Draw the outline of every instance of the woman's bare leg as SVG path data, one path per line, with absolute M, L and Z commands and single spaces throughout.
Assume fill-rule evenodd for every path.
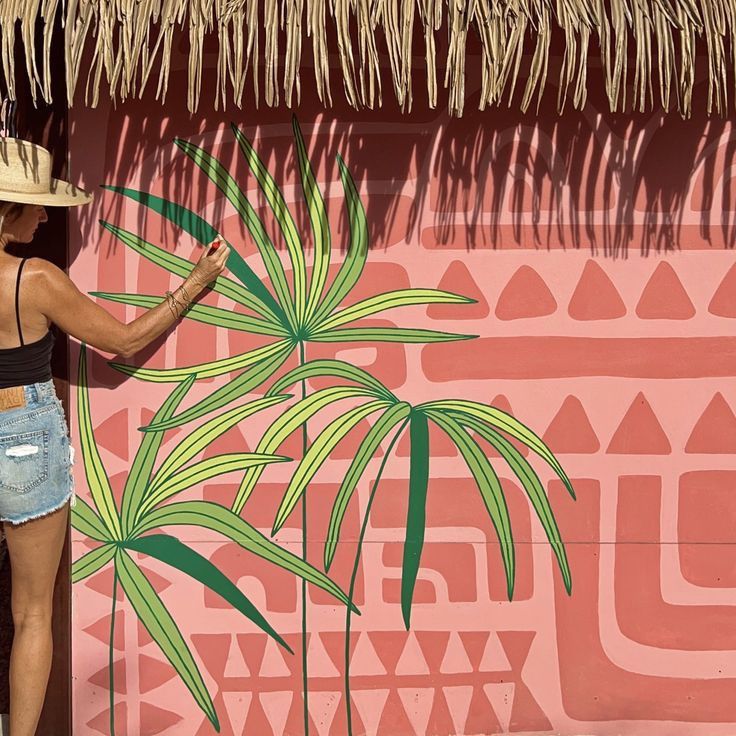
M 52 660 L 52 607 L 53 591 L 67 528 L 68 505 L 61 510 L 18 526 L 6 524 L 5 531 L 11 563 L 12 579 L 12 612 L 15 630 L 10 663 L 10 735 L 15 736 L 34 736 L 44 701 Z

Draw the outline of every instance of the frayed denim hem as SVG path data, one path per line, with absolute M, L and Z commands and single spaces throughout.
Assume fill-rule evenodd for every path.
M 75 504 L 76 498 L 74 490 L 71 490 L 64 500 L 50 508 L 37 513 L 14 519 L 8 518 L 0 518 L 3 523 L 8 523 L 14 526 L 18 526 L 34 520 L 42 518 L 60 510 L 68 503 L 73 508 Z

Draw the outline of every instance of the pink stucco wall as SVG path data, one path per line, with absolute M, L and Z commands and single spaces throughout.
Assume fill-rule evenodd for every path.
M 515 532 L 518 568 L 515 600 L 507 602 L 497 541 L 478 494 L 455 447 L 432 433 L 427 531 L 410 632 L 402 624 L 399 593 L 408 457 L 402 444 L 388 462 L 368 530 L 358 587 L 353 668 L 355 732 L 392 736 L 531 732 L 724 736 L 734 732 L 736 659 L 732 621 L 736 602 L 732 529 L 736 475 L 736 337 L 736 285 L 730 196 L 732 124 L 647 115 L 611 116 L 595 98 L 584 111 L 559 118 L 544 106 L 538 119 L 507 111 L 471 112 L 458 122 L 418 104 L 406 118 L 392 110 L 357 113 L 339 105 L 327 112 L 308 104 L 297 112 L 322 189 L 327 192 L 337 263 L 346 239 L 335 154 L 341 153 L 354 176 L 371 226 L 372 251 L 355 299 L 399 287 L 439 287 L 477 298 L 477 305 L 409 308 L 380 322 L 479 334 L 477 341 L 426 346 L 378 345 L 314 348 L 307 357 L 339 357 L 367 369 L 407 401 L 456 396 L 491 403 L 516 415 L 547 442 L 573 481 L 579 499 L 572 502 L 545 463 L 534 462 L 553 504 L 570 560 L 574 589 L 568 598 L 541 528 L 522 493 L 499 461 Z M 213 696 L 224 734 L 302 734 L 299 582 L 230 544 L 183 527 L 177 535 L 238 583 L 297 652 L 290 656 L 220 600 L 150 559 L 141 563 L 177 621 Z M 219 156 L 249 191 L 257 191 L 236 149 L 228 123 L 235 120 L 249 136 L 291 203 L 301 208 L 288 110 L 207 111 L 191 119 L 181 111 L 182 77 L 176 74 L 167 111 L 152 102 L 71 110 L 71 172 L 92 189 L 105 182 L 141 189 L 180 201 L 209 219 L 259 267 L 234 211 L 172 143 L 174 136 L 190 140 Z M 72 277 L 82 290 L 162 294 L 176 280 L 124 247 L 97 224 L 101 217 L 194 261 L 201 250 L 191 239 L 130 201 L 98 189 L 96 203 L 73 222 Z M 209 735 L 214 730 L 119 594 L 114 647 L 117 734 Z M 73 587 L 74 736 L 109 733 L 108 651 L 112 573 L 109 568 Z M 103 462 L 116 492 L 121 491 L 140 433 L 172 386 L 126 379 L 106 365 L 109 357 L 89 351 L 91 415 Z M 310 733 L 328 736 L 345 734 L 342 681 L 343 608 L 315 588 L 310 589 Z M 157 368 L 188 365 L 241 352 L 256 343 L 206 325 L 186 323 L 131 362 Z M 319 566 L 329 510 L 354 448 L 349 443 L 335 453 L 310 488 L 310 559 Z M 267 534 L 290 471 L 286 465 L 268 469 L 243 514 Z M 331 577 L 346 588 L 360 521 L 354 498 Z M 263 414 L 222 436 L 217 451 L 252 450 L 274 414 Z M 188 491 L 188 496 L 230 504 L 240 478 L 236 474 Z M 298 554 L 301 538 L 296 514 L 275 539 Z M 227 376 L 197 382 L 186 402 L 204 397 Z M 361 519 L 378 461 L 358 490 Z M 129 321 L 139 310 L 105 302 L 104 308 Z M 74 559 L 93 546 L 80 533 L 74 533 Z M 81 463 L 76 464 L 78 492 L 87 497 Z M 296 440 L 283 453 L 299 457 Z M 178 442 L 173 430 L 163 450 Z

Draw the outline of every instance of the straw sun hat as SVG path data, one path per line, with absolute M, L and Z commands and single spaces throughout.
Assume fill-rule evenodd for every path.
M 16 138 L 0 138 L 0 201 L 27 204 L 68 207 L 89 204 L 94 196 L 68 182 L 51 177 L 51 156 L 49 151 L 38 145 Z

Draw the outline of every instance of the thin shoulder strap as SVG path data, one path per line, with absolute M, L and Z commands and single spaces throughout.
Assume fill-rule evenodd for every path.
M 24 346 L 19 310 L 19 299 L 20 283 L 22 271 L 26 258 L 22 258 L 18 268 L 17 275 L 15 297 L 15 304 L 17 327 L 20 340 L 20 345 Z

